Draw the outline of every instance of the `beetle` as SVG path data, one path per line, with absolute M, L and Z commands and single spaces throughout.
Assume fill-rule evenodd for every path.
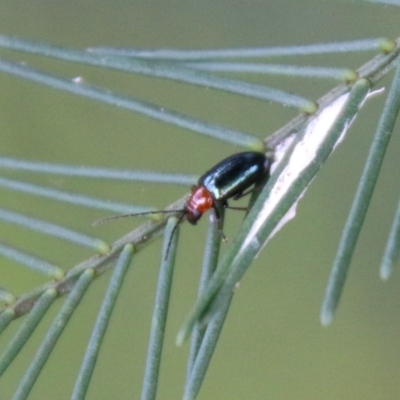
M 190 224 L 195 225 L 204 213 L 213 207 L 218 222 L 218 226 L 224 239 L 226 239 L 222 231 L 222 222 L 219 211 L 220 206 L 229 208 L 228 201 L 228 199 L 236 200 L 250 193 L 258 183 L 265 178 L 268 179 L 272 162 L 271 157 L 259 152 L 249 151 L 232 155 L 224 159 L 201 176 L 198 180 L 197 185 L 192 187 L 190 196 L 181 210 L 164 210 L 122 215 L 103 219 L 95 222 L 96 225 L 110 220 L 124 217 L 162 213 L 182 213 L 173 229 L 171 235 L 166 252 L 167 257 L 172 238 L 178 226 L 185 216 Z M 244 208 L 231 207 L 230 208 L 242 209 Z
M 218 220 L 220 220 L 218 209 L 219 206 L 228 207 L 228 199 L 238 200 L 252 191 L 244 192 L 247 189 L 261 181 L 265 174 L 269 174 L 271 159 L 259 152 L 242 152 L 231 156 L 221 161 L 199 178 L 197 185 L 192 187 L 191 194 L 184 207 L 183 211 L 189 223 L 195 225 L 202 215 L 211 208 L 214 209 Z

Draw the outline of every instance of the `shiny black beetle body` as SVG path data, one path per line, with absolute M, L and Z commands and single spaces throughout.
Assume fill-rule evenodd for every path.
M 231 156 L 225 159 L 216 165 L 199 178 L 198 184 L 204 186 L 211 194 L 216 201 L 222 201 L 240 195 L 252 185 L 260 181 L 269 170 L 270 165 L 270 161 L 263 153 L 255 152 L 242 152 Z

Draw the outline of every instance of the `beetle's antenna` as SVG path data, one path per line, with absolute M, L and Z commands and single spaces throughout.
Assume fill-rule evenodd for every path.
M 165 260 L 168 256 L 172 241 L 172 239 L 176 231 L 178 226 L 182 221 L 182 220 L 187 213 L 187 209 L 175 209 L 173 210 L 164 210 L 135 213 L 125 214 L 109 217 L 102 219 L 96 221 L 91 224 L 95 226 L 114 220 L 130 217 L 140 216 L 152 214 L 156 214 L 165 213 L 163 214 L 172 213 L 182 213 L 179 217 L 177 222 L 173 228 L 168 242 L 165 256 Z
M 167 259 L 172 241 L 174 235 L 176 231 L 178 226 L 181 222 L 183 218 L 186 214 L 186 210 L 182 210 L 182 213 L 177 222 L 173 228 L 171 232 L 170 237 L 168 242 L 166 251 L 164 260 Z
M 140 216 L 152 214 L 169 213 L 174 213 L 181 212 L 182 216 L 180 217 L 179 221 L 181 220 L 183 215 L 187 212 L 183 209 L 177 209 L 173 210 L 166 210 L 152 211 L 136 213 L 125 214 L 109 217 L 92 222 L 92 226 L 95 226 L 103 224 L 113 220 L 130 217 Z

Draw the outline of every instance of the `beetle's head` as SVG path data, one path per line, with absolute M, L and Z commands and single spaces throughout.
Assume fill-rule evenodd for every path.
M 199 220 L 202 215 L 202 214 L 200 211 L 196 210 L 192 210 L 186 209 L 185 212 L 186 218 L 189 223 L 193 225 L 196 225 L 198 220 Z

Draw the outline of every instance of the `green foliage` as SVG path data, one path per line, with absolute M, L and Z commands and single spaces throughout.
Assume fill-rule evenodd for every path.
M 198 396 L 215 350 L 237 285 L 266 243 L 294 214 L 298 202 L 348 129 L 371 93 L 381 80 L 390 78 L 392 70 L 396 71 L 385 101 L 368 158 L 333 265 L 322 309 L 321 320 L 324 325 L 330 323 L 341 297 L 351 261 L 361 232 L 400 108 L 400 41 L 381 38 L 332 43 L 275 47 L 207 50 L 93 48 L 80 50 L 12 36 L 0 35 L 0 48 L 6 55 L 0 62 L 0 72 L 47 87 L 123 109 L 178 128 L 184 128 L 184 133 L 198 133 L 212 139 L 268 153 L 275 158 L 274 172 L 260 191 L 252 194 L 251 205 L 238 233 L 229 243 L 219 258 L 221 236 L 215 220 L 211 219 L 204 255 L 203 269 L 198 299 L 179 331 L 176 341 L 181 346 L 190 336 L 192 340 L 182 398 L 189 400 Z M 18 294 L 5 287 L 1 288 L 0 332 L 4 335 L 21 316 L 24 321 L 0 352 L 0 377 L 4 375 L 54 304 L 62 297 L 62 306 L 48 328 L 25 373 L 19 381 L 13 399 L 23 399 L 28 397 L 63 332 L 80 303 L 102 279 L 94 279 L 113 269 L 91 334 L 72 392 L 72 399 L 84 399 L 91 387 L 91 379 L 97 364 L 118 297 L 129 290 L 123 283 L 132 258 L 136 262 L 138 251 L 158 252 L 149 244 L 164 234 L 164 247 L 160 259 L 160 269 L 149 336 L 149 344 L 143 382 L 142 400 L 156 398 L 167 323 L 176 252 L 182 242 L 174 228 L 186 199 L 187 194 L 167 207 L 169 214 L 151 214 L 152 219 L 110 244 L 105 240 L 48 221 L 41 217 L 34 218 L 5 205 L 0 211 L 0 224 L 23 228 L 54 238 L 89 247 L 92 254 L 67 270 L 47 260 L 46 246 L 36 245 L 33 249 L 19 248 L 18 242 L 0 244 L 0 255 L 45 276 L 45 282 Z M 11 60 L 16 55 L 22 59 L 27 53 L 41 61 L 71 63 L 81 68 L 94 67 L 104 72 L 122 72 L 155 80 L 165 80 L 212 89 L 227 96 L 238 95 L 296 109 L 300 114 L 275 132 L 261 139 L 253 135 L 145 101 L 139 95 L 128 96 L 124 92 L 86 83 L 80 77 L 72 79 L 61 73 L 49 73 L 46 69 Z M 195 175 L 87 166 L 20 159 L 3 154 L 0 158 L 0 170 L 8 172 L 27 171 L 34 177 L 29 183 L 6 177 L 0 177 L 0 188 L 36 198 L 119 213 L 140 213 L 154 211 L 154 207 L 135 205 L 45 186 L 35 176 L 106 179 L 110 185 L 122 180 L 188 185 L 195 182 Z M 293 77 L 325 78 L 342 81 L 317 100 L 285 90 L 225 76 L 232 73 L 249 74 L 269 74 Z M 373 51 L 377 54 L 357 69 L 346 68 L 263 63 L 265 58 L 356 52 Z M 380 276 L 387 279 L 391 273 L 399 252 L 399 211 L 397 211 L 389 237 Z M 174 152 L 178 158 L 189 149 L 182 146 Z M 168 252 L 171 235 L 174 231 L 171 247 Z

